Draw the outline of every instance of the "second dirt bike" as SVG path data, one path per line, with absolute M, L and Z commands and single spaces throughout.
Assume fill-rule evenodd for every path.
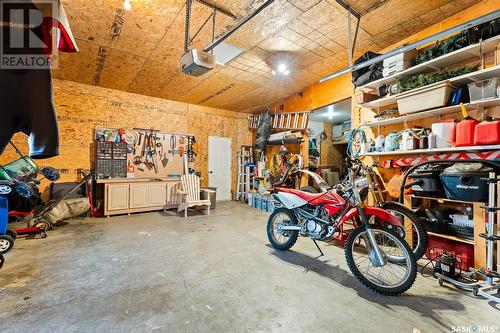
M 311 238 L 316 244 L 316 240 L 329 240 L 333 238 L 335 233 L 342 233 L 344 225 L 350 222 L 354 228 L 347 239 L 344 248 L 346 261 L 352 273 L 362 284 L 379 293 L 386 295 L 396 295 L 404 292 L 410 288 L 416 279 L 417 266 L 415 256 L 403 237 L 404 233 L 400 220 L 382 208 L 363 205 L 360 195 L 354 184 L 354 173 L 351 169 L 348 181 L 342 183 L 342 188 L 331 189 L 326 192 L 318 193 L 310 193 L 294 189 L 284 188 L 275 188 L 277 194 L 273 195 L 276 209 L 269 218 L 267 226 L 267 235 L 272 246 L 279 250 L 288 250 L 295 244 L 299 235 Z

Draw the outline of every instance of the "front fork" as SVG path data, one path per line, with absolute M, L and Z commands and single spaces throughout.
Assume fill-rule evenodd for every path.
M 376 256 L 377 261 L 378 262 L 374 265 L 380 267 L 386 265 L 386 260 L 381 251 L 376 241 L 375 236 L 371 227 L 369 223 L 369 220 L 366 215 L 362 206 L 358 206 L 358 210 L 359 214 L 362 224 L 364 224 L 366 232 L 368 237 L 364 236 L 364 240 L 366 245 L 369 252 L 373 250 Z

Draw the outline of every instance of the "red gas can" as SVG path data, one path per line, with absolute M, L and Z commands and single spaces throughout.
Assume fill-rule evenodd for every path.
M 456 126 L 456 141 L 455 145 L 458 147 L 465 146 L 470 146 L 474 145 L 474 138 L 475 130 L 476 126 L 479 122 L 475 119 L 468 117 L 460 121 Z
M 474 138 L 474 145 L 495 145 L 500 144 L 500 120 L 494 120 L 490 117 L 484 120 L 483 122 L 479 123 L 476 127 Z

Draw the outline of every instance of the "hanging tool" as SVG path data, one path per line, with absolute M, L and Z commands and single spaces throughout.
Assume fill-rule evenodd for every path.
M 177 139 L 175 135 L 171 135 L 170 140 L 170 152 L 172 156 L 175 156 L 177 143 Z
M 142 132 L 139 132 L 139 136 L 137 144 L 137 146 L 141 146 L 141 145 L 143 134 Z

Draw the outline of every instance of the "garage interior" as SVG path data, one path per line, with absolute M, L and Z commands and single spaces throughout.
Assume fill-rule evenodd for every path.
M 500 186 L 500 0 L 70 0 L 1 0 L 0 96 L 4 119 L 0 136 L 0 312 L 1 332 L 360 332 L 500 332 L 498 317 L 500 306 Z

